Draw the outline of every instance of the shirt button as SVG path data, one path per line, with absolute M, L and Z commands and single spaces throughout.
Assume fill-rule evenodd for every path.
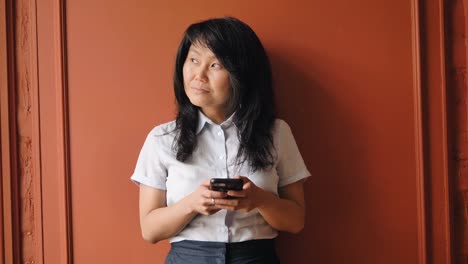
M 224 155 L 222 155 L 218 157 L 220 158 L 218 159 L 222 160 L 224 157 Z
M 221 136 L 222 134 L 221 130 L 220 132 L 217 133 L 218 136 Z

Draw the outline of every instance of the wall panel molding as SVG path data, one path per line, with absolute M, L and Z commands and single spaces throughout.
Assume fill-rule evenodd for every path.
M 451 205 L 452 206 L 448 158 L 447 116 L 446 91 L 447 93 L 446 78 L 445 31 L 444 0 L 430 1 L 420 1 L 420 25 L 421 79 L 422 120 L 424 161 L 424 177 L 426 222 L 427 263 L 452 263 Z
M 415 151 L 416 171 L 417 204 L 418 212 L 418 254 L 419 264 L 427 264 L 426 224 L 425 193 L 424 161 L 423 142 L 422 102 L 421 69 L 421 52 L 420 47 L 421 43 L 420 38 L 420 11 L 420 0 L 413 0 L 411 3 L 412 48 L 413 60 L 412 66 L 413 72 L 413 85 L 414 111 L 415 139 L 416 147 Z
M 36 1 L 21 0 L 15 2 L 15 34 L 16 82 L 15 90 L 16 94 L 17 143 L 18 151 L 18 174 L 20 202 L 20 219 L 21 261 L 28 263 L 43 263 L 42 214 L 41 183 L 40 141 L 39 120 L 38 78 L 36 16 Z
M 13 263 L 20 258 L 20 243 L 19 238 L 20 234 L 19 225 L 19 214 L 18 210 L 19 201 L 17 176 L 18 170 L 17 164 L 16 129 L 15 83 L 14 28 L 14 11 L 12 2 L 7 0 L 2 0 L 0 3 L 0 60 L 0 124 L 1 128 L 0 132 L 1 138 L 1 191 L 2 195 L 1 200 L 1 232 L 2 236 L 1 259 L 2 263 Z
M 453 259 L 453 263 L 462 264 L 468 263 L 468 129 L 468 87 L 467 70 L 468 54 L 467 45 L 468 27 L 467 23 L 468 13 L 468 1 L 464 0 L 445 0 L 446 32 L 446 41 L 447 63 L 446 67 L 447 75 L 447 100 L 450 166 L 451 183 L 453 184 L 452 191 L 453 207 L 452 205 L 453 222 L 453 237 L 452 241 Z
M 72 263 L 71 208 L 68 138 L 68 107 L 65 28 L 65 9 L 64 2 L 60 0 L 32 1 L 26 0 L 13 1 L 8 0 L 0 0 L 0 108 L 1 138 L 1 189 L 2 197 L 0 207 L 0 263 Z
M 48 177 L 43 179 L 42 183 L 43 189 L 43 199 L 44 207 L 48 213 L 44 215 L 44 235 L 45 239 L 44 258 L 46 263 L 73 263 L 72 218 L 70 175 L 69 142 L 68 111 L 67 53 L 66 46 L 66 32 L 65 1 L 59 0 L 45 0 L 39 2 L 37 11 L 38 17 L 38 53 L 40 58 L 39 65 L 41 113 L 41 130 L 43 146 L 41 149 L 43 170 L 47 172 Z
M 417 177 L 419 226 L 419 263 L 439 263 L 448 264 L 452 263 L 451 208 L 452 203 L 451 196 L 448 160 L 447 115 L 446 95 L 445 58 L 445 45 L 444 40 L 445 34 L 444 1 L 413 0 L 412 5 L 413 35 L 413 73 L 414 85 L 416 137 L 419 147 L 416 151 L 418 173 Z

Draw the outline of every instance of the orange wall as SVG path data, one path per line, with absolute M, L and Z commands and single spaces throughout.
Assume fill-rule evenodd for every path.
M 256 31 L 266 47 L 272 61 L 279 113 L 291 126 L 308 167 L 313 176 L 306 184 L 307 218 L 305 231 L 296 236 L 281 234 L 278 246 L 283 263 L 392 263 L 411 264 L 418 263 L 419 257 L 422 207 L 420 201 L 419 177 L 418 108 L 417 89 L 414 85 L 413 69 L 411 1 L 364 0 L 359 2 L 346 0 L 250 1 L 167 1 L 111 1 L 67 0 L 67 42 L 73 235 L 73 254 L 75 263 L 162 263 L 168 248 L 168 243 L 149 245 L 141 239 L 138 221 L 138 189 L 129 179 L 145 136 L 154 125 L 174 118 L 174 101 L 172 93 L 172 74 L 175 52 L 183 31 L 190 23 L 206 18 L 231 15 L 245 21 Z

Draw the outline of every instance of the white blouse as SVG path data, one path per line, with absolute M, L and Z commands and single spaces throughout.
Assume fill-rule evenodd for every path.
M 148 135 L 140 153 L 134 173 L 131 178 L 135 183 L 166 191 L 167 206 L 171 206 L 197 189 L 206 179 L 215 178 L 229 178 L 239 175 L 248 177 L 255 185 L 274 194 L 278 195 L 278 188 L 293 183 L 310 176 L 295 141 L 290 128 L 287 123 L 279 119 L 275 120 L 274 129 L 275 164 L 272 169 L 264 170 L 259 170 L 253 173 L 247 161 L 240 165 L 235 165 L 236 157 L 239 145 L 236 126 L 232 121 L 232 116 L 220 125 L 215 124 L 199 111 L 199 121 L 196 133 L 197 137 L 197 144 L 191 157 L 185 162 L 177 161 L 172 148 L 174 139 L 176 135 L 174 121 L 156 126 Z M 263 218 L 256 208 L 248 212 L 232 212 L 225 210 L 221 210 L 211 216 L 198 215 L 180 232 L 168 241 L 172 242 L 184 240 L 191 240 L 221 242 L 238 242 L 255 239 L 264 239 L 277 237 L 277 232 Z

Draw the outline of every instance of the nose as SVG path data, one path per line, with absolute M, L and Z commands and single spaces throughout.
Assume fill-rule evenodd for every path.
M 206 71 L 205 67 L 198 67 L 195 71 L 195 77 L 194 75 L 196 81 L 203 82 L 207 82 L 207 78 Z

